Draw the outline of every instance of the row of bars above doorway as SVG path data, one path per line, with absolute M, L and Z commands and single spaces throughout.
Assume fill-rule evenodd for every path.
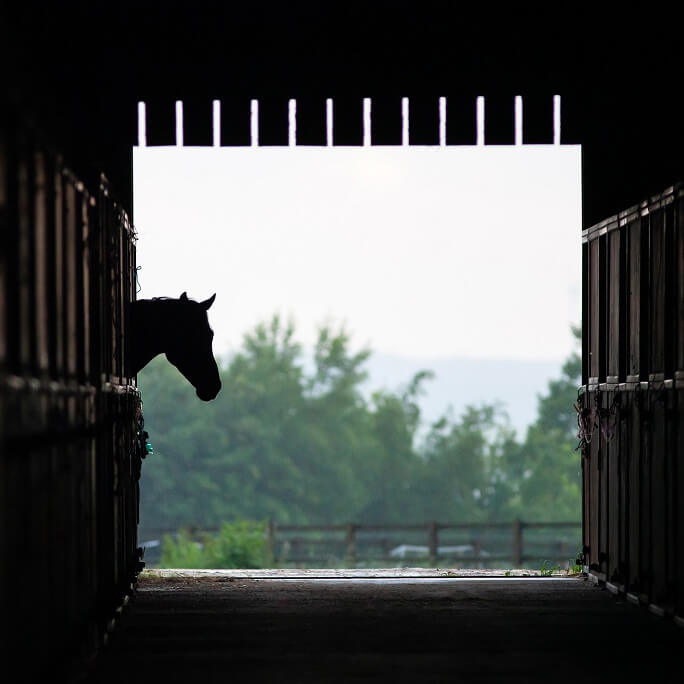
M 475 98 L 476 146 L 486 145 L 485 122 L 485 96 Z M 362 123 L 363 129 L 362 146 L 370 146 L 374 144 L 372 138 L 372 98 L 363 98 L 362 103 Z M 523 96 L 514 96 L 513 101 L 514 129 L 514 145 L 518 146 L 523 145 Z M 289 99 L 288 104 L 288 126 L 287 147 L 297 147 L 297 99 Z M 447 146 L 447 97 L 439 97 L 438 102 L 438 146 Z M 250 102 L 250 147 L 259 147 L 259 100 L 253 98 Z M 221 147 L 221 100 L 212 100 L 212 147 Z M 326 128 L 325 145 L 329 147 L 334 146 L 334 108 L 333 99 L 329 98 L 325 100 L 325 124 Z M 561 145 L 561 97 L 555 94 L 552 99 L 553 107 L 553 139 L 548 144 Z M 410 106 L 408 96 L 401 99 L 401 146 L 409 146 L 409 122 Z M 145 102 L 138 102 L 138 147 L 147 147 L 147 114 Z M 184 147 L 183 101 L 179 100 L 175 102 L 175 146 Z

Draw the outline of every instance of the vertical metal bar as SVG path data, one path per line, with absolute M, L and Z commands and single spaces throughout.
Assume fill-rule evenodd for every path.
M 333 136 L 334 132 L 333 127 L 334 123 L 333 114 L 333 100 L 330 98 L 326 98 L 326 146 L 331 147 L 333 144 Z
M 221 102 L 218 100 L 213 100 L 212 105 L 212 143 L 213 147 L 220 147 L 221 143 Z
M 481 146 L 485 145 L 485 98 L 481 96 L 476 97 L 476 145 Z
M 147 147 L 146 115 L 146 106 L 145 102 L 138 102 L 138 147 Z
M 439 101 L 439 145 L 442 147 L 446 146 L 447 120 L 447 104 L 446 97 L 440 97 L 438 103 Z
M 183 112 L 183 102 L 179 100 L 175 102 L 175 127 L 176 147 L 183 147 L 184 143 L 184 135 Z
M 561 145 L 561 95 L 554 95 L 553 100 L 554 134 L 553 145 Z
M 402 97 L 402 146 L 409 146 L 409 99 L 406 97 Z
M 515 118 L 515 145 L 519 146 L 523 144 L 523 101 L 522 96 L 515 96 L 514 102 Z
M 297 120 L 296 116 L 297 108 L 295 99 L 290 99 L 288 102 L 288 147 L 296 147 L 296 136 Z
M 371 98 L 363 98 L 363 146 L 366 147 L 371 145 L 371 128 L 372 124 L 371 115 Z
M 259 101 L 253 98 L 250 103 L 250 143 L 252 147 L 258 147 L 259 143 Z

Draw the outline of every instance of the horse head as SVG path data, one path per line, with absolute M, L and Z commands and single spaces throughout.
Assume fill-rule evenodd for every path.
M 204 401 L 210 401 L 216 397 L 221 388 L 219 374 L 212 348 L 213 332 L 209 324 L 207 312 L 215 300 L 215 294 L 205 301 L 197 302 L 189 299 L 184 291 L 180 298 L 174 312 L 173 331 L 166 344 L 166 357 L 195 388 L 197 396 Z

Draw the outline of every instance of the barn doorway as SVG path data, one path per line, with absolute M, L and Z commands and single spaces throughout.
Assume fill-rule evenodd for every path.
M 326 142 L 318 146 L 298 144 L 296 103 L 290 102 L 286 145 L 260 145 L 258 103 L 251 102 L 249 146 L 222 146 L 220 102 L 213 105 L 213 146 L 184 145 L 183 103 L 176 103 L 176 145 L 147 146 L 144 109 L 139 144 L 134 153 L 135 211 L 141 297 L 189 295 L 199 300 L 218 292 L 210 318 L 225 377 L 223 394 L 210 407 L 197 404 L 162 358 L 140 373 L 147 424 L 156 453 L 143 468 L 140 536 L 149 566 L 197 567 L 355 568 L 435 566 L 497 570 L 514 567 L 550 572 L 572 569 L 580 544 L 580 468 L 566 392 L 579 368 L 578 342 L 571 329 L 580 319 L 581 147 L 561 144 L 559 121 L 549 144 L 524 144 L 521 99 L 513 101 L 516 125 L 513 145 L 487 145 L 484 99 L 474 102 L 475 138 L 472 145 L 447 145 L 447 102 L 436 101 L 436 145 L 411 145 L 408 101 L 404 101 L 400 145 L 374 145 L 371 100 L 363 102 L 363 136 L 359 145 L 336 145 L 332 102 L 326 103 Z M 568 413 L 547 420 L 560 400 Z M 225 551 L 226 544 L 242 549 L 237 556 Z

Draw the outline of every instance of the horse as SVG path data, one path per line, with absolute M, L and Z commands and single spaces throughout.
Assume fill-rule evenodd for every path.
M 179 299 L 161 298 L 133 301 L 130 306 L 128 326 L 132 333 L 128 338 L 129 373 L 134 376 L 157 355 L 165 353 L 167 358 L 195 388 L 197 396 L 204 401 L 214 400 L 221 388 L 218 369 L 212 350 L 213 331 L 209 325 L 207 312 L 215 300 L 216 294 L 201 302 L 189 300 L 185 291 Z

